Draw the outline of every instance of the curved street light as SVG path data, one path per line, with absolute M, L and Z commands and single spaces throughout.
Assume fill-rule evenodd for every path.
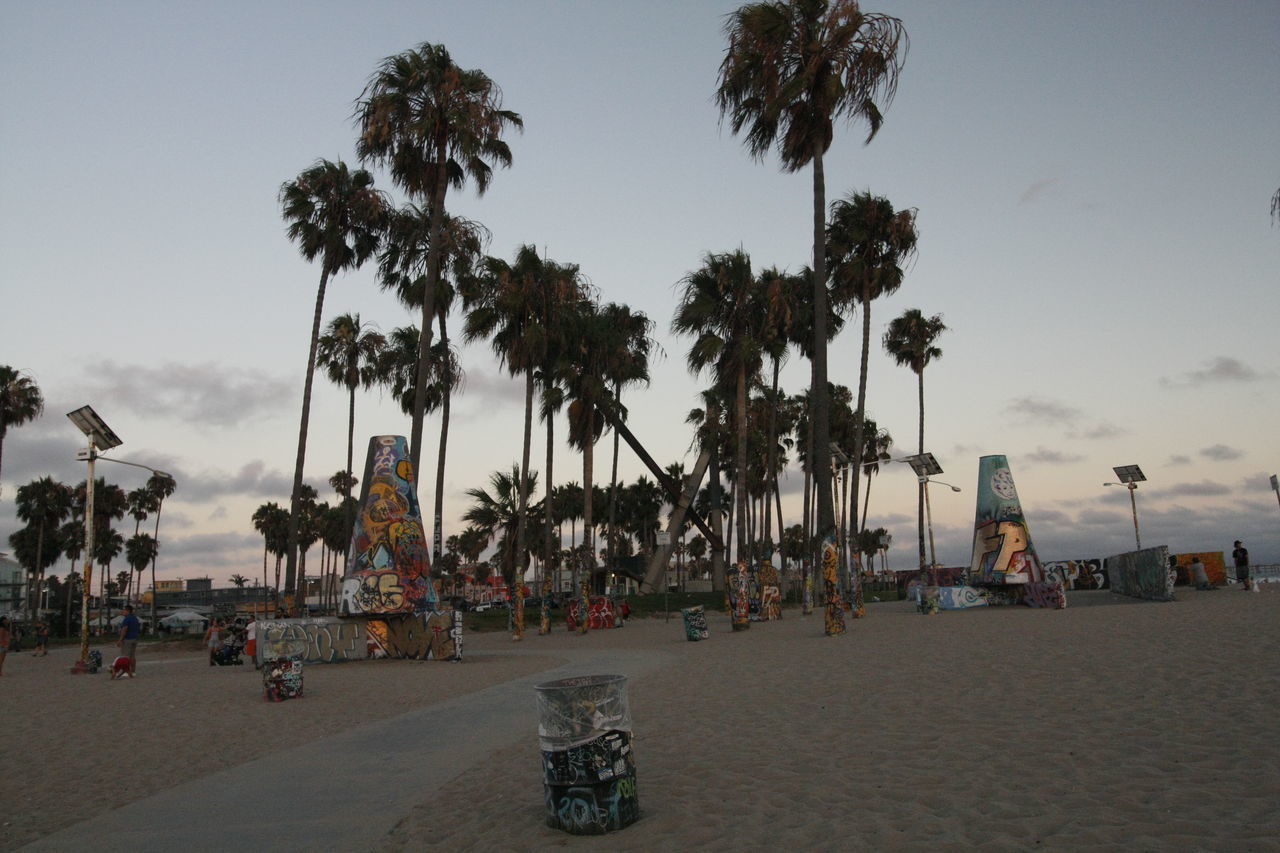
M 1128 489 L 1130 494 L 1132 514 L 1135 532 L 1136 549 L 1141 551 L 1141 546 L 1138 521 L 1136 511 L 1136 500 L 1135 496 L 1137 488 L 1137 482 L 1120 483 L 1116 482 L 1105 482 L 1102 486 L 1120 486 Z

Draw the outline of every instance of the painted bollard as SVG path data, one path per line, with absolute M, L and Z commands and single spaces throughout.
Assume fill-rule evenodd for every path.
M 578 835 L 599 835 L 624 828 L 640 818 L 626 677 L 618 675 L 594 675 L 559 680 L 536 685 L 539 720 L 539 738 L 544 776 L 545 821 L 548 826 Z
M 280 657 L 265 661 L 262 670 L 263 676 L 264 700 L 278 702 L 303 697 L 303 661 L 296 658 Z
M 687 640 L 696 641 L 708 639 L 709 635 L 705 611 L 702 605 L 697 605 L 689 608 L 682 609 L 681 613 Z

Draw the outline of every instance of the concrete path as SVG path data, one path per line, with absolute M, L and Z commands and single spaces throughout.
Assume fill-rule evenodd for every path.
M 423 797 L 423 792 L 440 789 L 496 750 L 526 738 L 536 750 L 537 732 L 535 684 L 580 675 L 619 674 L 634 678 L 660 666 L 670 652 L 628 649 L 603 651 L 556 651 L 570 663 L 385 720 L 362 724 L 354 717 L 349 731 L 197 779 L 56 832 L 21 849 L 31 851 L 128 851 L 177 850 L 185 852 L 244 848 L 280 851 L 360 851 L 372 849 Z M 413 741 L 419 732 L 420 747 L 402 748 Z

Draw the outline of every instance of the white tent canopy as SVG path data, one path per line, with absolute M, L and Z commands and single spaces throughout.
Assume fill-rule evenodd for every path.
M 194 627 L 202 627 L 209 622 L 209 617 L 192 610 L 179 610 L 159 620 L 160 624 L 172 629 L 184 629 Z

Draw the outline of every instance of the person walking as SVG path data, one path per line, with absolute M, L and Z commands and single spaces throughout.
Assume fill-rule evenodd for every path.
M 213 619 L 205 635 L 205 642 L 209 652 L 209 666 L 216 666 L 216 653 L 221 649 L 223 644 L 222 635 L 222 628 L 221 621 L 217 619 Z
M 124 615 L 120 627 L 120 632 L 117 644 L 121 650 L 121 656 L 128 658 L 129 662 L 128 674 L 131 679 L 136 676 L 136 650 L 141 631 L 141 622 L 134 614 L 132 605 L 126 604 L 123 609 Z
M 35 628 L 36 642 L 36 649 L 32 656 L 47 656 L 47 649 L 49 638 L 49 626 L 44 621 L 38 621 Z
M 11 639 L 11 635 L 9 627 L 9 620 L 5 617 L 0 617 L 0 676 L 3 676 L 3 665 Z
M 1232 553 L 1237 581 L 1243 584 L 1243 588 L 1247 590 L 1251 589 L 1249 566 L 1249 556 L 1247 548 L 1245 548 L 1240 540 L 1234 541 L 1234 549 Z

